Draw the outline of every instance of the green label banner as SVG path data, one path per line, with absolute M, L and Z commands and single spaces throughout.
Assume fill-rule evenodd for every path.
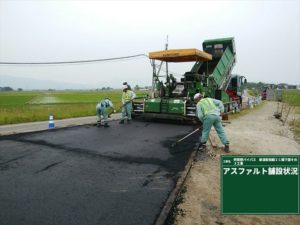
M 292 155 L 253 155 L 249 156 L 241 155 L 236 155 L 232 156 L 224 155 L 221 159 L 221 210 L 222 214 L 300 214 L 299 201 L 300 192 L 299 187 L 299 164 L 300 156 Z

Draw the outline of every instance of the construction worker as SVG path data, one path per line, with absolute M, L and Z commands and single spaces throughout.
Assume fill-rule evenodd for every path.
M 223 103 L 219 100 L 214 99 L 210 98 L 203 98 L 202 93 L 198 93 L 194 95 L 194 99 L 197 104 L 196 107 L 196 112 L 197 116 L 201 122 L 202 122 L 203 126 L 202 134 L 200 138 L 200 149 L 204 150 L 206 147 L 206 143 L 209 137 L 209 133 L 211 129 L 213 125 L 221 141 L 224 145 L 225 147 L 224 149 L 228 154 L 229 150 L 229 142 L 227 138 L 222 125 L 220 115 L 224 114 L 224 107 Z
M 136 97 L 135 93 L 129 89 L 127 84 L 123 86 L 122 101 L 122 118 L 120 122 L 118 123 L 123 124 L 124 124 L 124 121 L 127 117 L 127 123 L 130 123 L 132 118 L 131 119 L 132 103 L 133 99 Z
M 123 85 L 127 85 L 128 89 L 128 90 L 132 90 L 130 85 L 126 82 L 123 82 Z
M 113 104 L 110 100 L 109 98 L 105 98 L 104 100 L 100 100 L 98 104 L 96 106 L 96 112 L 98 117 L 97 126 L 101 126 L 104 125 L 104 127 L 109 127 L 107 120 L 108 120 L 108 116 L 107 109 L 110 108 L 114 111 L 112 112 L 116 112 L 116 110 L 114 108 Z

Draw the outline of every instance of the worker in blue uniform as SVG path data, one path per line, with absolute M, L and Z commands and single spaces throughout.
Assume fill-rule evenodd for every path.
M 224 106 L 222 102 L 222 101 L 216 99 L 208 98 L 203 98 L 202 93 L 198 93 L 194 95 L 194 101 L 197 103 L 196 108 L 196 114 L 199 119 L 202 123 L 203 124 L 203 128 L 202 133 L 200 139 L 200 147 L 203 151 L 206 147 L 206 143 L 209 137 L 209 133 L 211 129 L 213 125 L 222 143 L 224 144 L 225 148 L 224 147 L 225 152 L 229 152 L 229 142 L 222 125 L 220 115 L 224 113 Z
M 116 110 L 114 108 L 113 104 L 110 100 L 109 98 L 105 98 L 104 100 L 100 100 L 96 106 L 96 111 L 98 119 L 97 124 L 99 126 L 109 127 L 108 122 L 108 116 L 107 109 L 110 108 L 114 111 L 112 112 L 116 112 Z

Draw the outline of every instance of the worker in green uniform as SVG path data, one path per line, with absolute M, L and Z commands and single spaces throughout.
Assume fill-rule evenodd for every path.
M 130 123 L 132 118 L 131 119 L 132 103 L 133 99 L 136 97 L 135 93 L 131 90 L 129 90 L 128 85 L 124 85 L 123 87 L 122 100 L 122 117 L 120 122 L 118 123 L 123 124 L 124 124 L 124 120 L 127 118 L 127 123 Z
M 202 134 L 200 138 L 200 147 L 203 151 L 206 147 L 206 143 L 209 137 L 209 133 L 211 129 L 213 125 L 222 143 L 224 144 L 225 148 L 224 147 L 225 152 L 229 152 L 229 142 L 223 128 L 221 121 L 220 115 L 224 113 L 224 106 L 222 102 L 222 101 L 210 98 L 203 98 L 202 94 L 198 93 L 194 95 L 194 99 L 197 104 L 196 107 L 196 114 L 200 121 L 202 122 L 203 126 Z
M 114 111 L 112 112 L 116 112 L 116 110 L 114 108 L 113 104 L 110 100 L 109 98 L 105 98 L 104 100 L 100 100 L 96 106 L 96 111 L 98 119 L 97 124 L 97 126 L 101 126 L 104 125 L 104 127 L 109 127 L 107 120 L 108 120 L 108 116 L 107 109 L 110 108 Z

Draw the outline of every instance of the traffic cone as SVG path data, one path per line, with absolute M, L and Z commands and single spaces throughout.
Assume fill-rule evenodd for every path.
M 55 127 L 54 122 L 53 115 L 51 112 L 49 115 L 49 123 L 48 128 L 51 129 Z

